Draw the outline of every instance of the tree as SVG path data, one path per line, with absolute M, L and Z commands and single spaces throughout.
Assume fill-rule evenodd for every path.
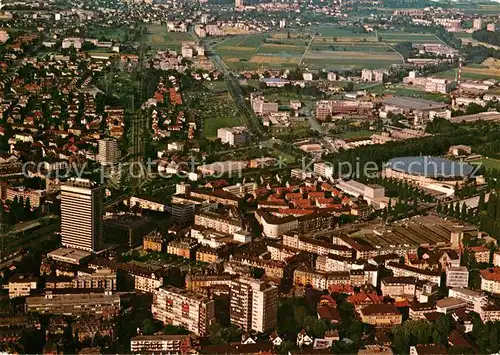
M 142 326 L 143 334 L 146 335 L 150 335 L 154 334 L 155 330 L 155 327 L 152 319 L 150 318 L 148 318 L 143 321 Z

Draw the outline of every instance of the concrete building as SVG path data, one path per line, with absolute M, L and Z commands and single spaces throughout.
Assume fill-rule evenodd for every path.
M 500 294 L 500 267 L 491 268 L 482 270 L 480 270 L 481 284 L 481 290 L 495 294 Z
M 481 309 L 487 304 L 488 297 L 480 292 L 475 291 L 464 288 L 451 288 L 449 291 L 448 296 L 465 301 L 467 305 L 466 307 L 468 311 L 473 311 L 479 314 L 481 313 Z
M 170 286 L 163 286 L 153 292 L 153 302 L 151 310 L 154 319 L 161 321 L 165 324 L 170 324 L 183 327 L 200 336 L 206 336 L 209 326 L 213 323 L 215 314 L 214 307 L 214 301 L 192 292 L 182 289 Z
M 483 25 L 483 21 L 482 18 L 478 18 L 473 20 L 473 28 L 474 30 L 478 30 L 482 29 Z
M 158 335 L 142 335 L 131 338 L 130 343 L 130 348 L 132 353 L 153 354 L 187 354 L 191 349 L 191 344 L 189 335 L 167 335 L 162 334 Z
M 494 32 L 496 31 L 496 25 L 494 23 L 490 23 L 488 24 L 487 25 L 487 31 Z
M 31 189 L 24 187 L 8 187 L 6 190 L 6 195 L 5 199 L 9 201 L 13 201 L 16 197 L 19 201 L 23 200 L 25 205 L 28 199 L 32 208 L 37 208 L 43 203 L 46 194 L 45 190 L 39 190 Z
M 232 128 L 227 127 L 219 128 L 217 131 L 217 138 L 220 139 L 223 144 L 228 144 L 231 146 L 236 146 L 243 145 L 247 142 L 248 136 L 248 129 L 242 125 L 237 127 L 230 127 Z
M 468 288 L 469 272 L 466 266 L 460 266 L 458 267 L 446 267 L 446 286 L 449 287 Z
M 386 72 L 383 70 L 377 70 L 363 69 L 361 75 L 361 80 L 367 82 L 383 82 L 385 77 Z
M 98 152 L 97 161 L 103 165 L 113 165 L 117 163 L 120 157 L 120 152 L 118 148 L 118 142 L 114 139 L 108 138 L 98 140 Z
M 361 197 L 370 205 L 379 205 L 382 200 L 385 196 L 385 190 L 383 186 L 377 185 L 366 185 L 362 183 L 358 182 L 354 180 L 345 181 L 341 180 L 336 186 L 340 190 L 349 195 L 356 197 Z
M 117 294 L 112 294 L 108 291 L 101 293 L 78 290 L 66 289 L 63 294 L 50 291 L 46 291 L 44 296 L 30 296 L 26 298 L 26 308 L 28 313 L 49 314 L 54 314 L 76 316 L 90 315 L 95 316 L 100 316 L 104 318 L 111 318 L 119 314 L 120 310 L 120 296 Z
M 61 241 L 63 246 L 93 252 L 98 251 L 102 243 L 103 213 L 103 189 L 90 181 L 86 179 L 74 178 L 61 185 Z
M 228 217 L 214 213 L 208 212 L 200 212 L 195 215 L 195 225 L 196 225 L 212 229 L 221 232 L 229 234 L 240 231 L 242 229 L 242 225 L 240 220 L 234 218 Z
M 266 332 L 275 328 L 277 323 L 278 291 L 277 287 L 268 285 L 264 281 L 256 280 L 252 278 L 241 277 L 231 282 L 230 295 L 230 317 L 231 323 L 240 327 L 247 331 Z
M 415 277 L 420 280 L 424 280 L 433 282 L 438 284 L 439 287 L 441 280 L 440 272 L 438 272 L 423 270 L 394 262 L 389 262 L 387 265 L 387 269 L 392 270 L 395 277 L 401 276 L 408 277 Z
M 191 203 L 187 202 L 181 203 L 173 203 L 171 206 L 171 211 L 173 222 L 176 224 L 182 224 L 180 225 L 191 223 L 193 222 L 195 213 L 195 203 Z
M 180 256 L 186 259 L 192 259 L 195 255 L 195 250 L 198 244 L 195 239 L 190 239 L 186 238 L 186 239 L 175 240 L 170 242 L 167 247 L 167 253 L 170 254 Z
M 18 297 L 22 297 L 29 296 L 32 290 L 36 290 L 38 285 L 38 278 L 32 276 L 20 274 L 15 274 L 9 278 L 8 283 L 3 285 L 3 288 L 8 290 L 9 298 L 12 299 Z

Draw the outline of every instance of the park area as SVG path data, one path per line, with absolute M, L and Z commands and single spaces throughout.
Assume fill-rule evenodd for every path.
M 254 34 L 235 36 L 221 41 L 214 46 L 215 52 L 234 70 L 250 70 L 260 68 L 272 68 L 291 69 L 298 66 L 309 69 L 327 69 L 334 70 L 357 69 L 385 69 L 394 64 L 402 64 L 403 60 L 400 54 L 391 47 L 397 43 L 409 41 L 416 43 L 437 43 L 441 42 L 431 33 L 375 32 L 364 32 L 332 26 L 311 27 L 308 33 L 288 32 L 284 31 L 264 34 Z

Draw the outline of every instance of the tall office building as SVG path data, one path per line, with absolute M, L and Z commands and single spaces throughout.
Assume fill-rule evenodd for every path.
M 246 331 L 253 330 L 259 332 L 265 332 L 276 327 L 277 320 L 278 291 L 277 287 L 269 285 L 262 281 L 246 277 L 241 277 L 231 283 L 230 294 L 230 317 L 231 323 L 241 327 Z
M 69 180 L 61 186 L 61 228 L 62 244 L 67 247 L 89 251 L 93 252 L 98 251 L 102 243 L 103 209 L 103 189 L 87 179 L 75 178 Z
M 104 165 L 112 165 L 118 162 L 120 156 L 118 146 L 118 142 L 115 140 L 110 138 L 106 138 L 98 141 L 98 154 L 97 158 L 98 162 Z
M 238 9 L 242 7 L 243 7 L 243 0 L 235 0 L 235 8 Z

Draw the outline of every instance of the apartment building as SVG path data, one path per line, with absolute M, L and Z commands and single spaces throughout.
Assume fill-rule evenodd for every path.
M 414 277 L 385 277 L 381 279 L 381 286 L 382 295 L 397 299 L 401 298 L 406 299 L 412 300 L 415 296 L 417 284 L 420 281 Z
M 243 145 L 247 142 L 248 138 L 248 129 L 242 125 L 237 127 L 225 127 L 217 129 L 217 138 L 220 139 L 223 144 L 227 144 L 231 146 L 238 146 Z
M 476 313 L 480 314 L 482 309 L 486 305 L 488 301 L 488 297 L 480 292 L 470 290 L 466 288 L 451 288 L 449 291 L 448 296 L 467 302 L 467 310 L 476 312 Z
M 105 138 L 98 141 L 98 152 L 97 161 L 103 165 L 113 165 L 118 163 L 120 156 L 120 152 L 118 147 L 118 143 L 115 139 L 109 138 Z
M 194 218 L 196 206 L 195 204 L 187 201 L 183 202 L 177 203 L 172 203 L 171 207 L 171 211 L 173 222 L 176 224 L 184 225 L 192 222 Z
M 198 292 L 206 288 L 215 287 L 225 286 L 230 287 L 231 283 L 235 278 L 235 276 L 227 273 L 215 275 L 193 275 L 189 272 L 186 276 L 186 288 L 191 291 Z
M 161 321 L 165 324 L 170 324 L 183 327 L 200 336 L 205 336 L 208 331 L 208 327 L 214 322 L 214 301 L 190 291 L 170 286 L 163 286 L 153 291 L 153 302 L 151 310 L 154 319 Z
M 26 308 L 28 313 L 49 314 L 54 314 L 76 316 L 92 315 L 93 316 L 100 316 L 104 318 L 111 318 L 119 314 L 120 310 L 120 296 L 107 291 L 103 293 L 91 292 L 86 290 L 64 289 L 62 294 L 50 291 L 46 291 L 44 296 L 30 296 L 26 298 Z
M 24 187 L 8 187 L 6 190 L 6 195 L 5 199 L 9 201 L 14 201 L 15 197 L 16 198 L 25 202 L 29 200 L 30 206 L 33 208 L 38 208 L 42 204 L 44 200 L 46 195 L 45 190 L 39 190 L 31 189 Z
M 481 286 L 481 290 L 495 294 L 500 294 L 500 267 L 491 268 L 482 270 L 480 270 Z
M 383 82 L 386 74 L 386 71 L 382 70 L 377 70 L 363 69 L 361 75 L 361 80 L 367 82 Z
M 197 248 L 198 244 L 195 239 L 187 238 L 182 238 L 184 239 L 175 240 L 169 243 L 167 247 L 167 253 L 175 255 L 180 256 L 186 259 L 192 259 L 195 255 L 195 249 Z
M 188 354 L 192 347 L 189 335 L 167 335 L 161 334 L 159 335 L 142 335 L 131 338 L 130 343 L 130 348 L 132 353 L 162 354 Z
M 381 303 L 382 304 L 375 304 L 369 305 L 361 309 L 360 313 L 362 322 L 376 326 L 391 326 L 398 325 L 402 324 L 402 315 L 394 305 Z
M 207 228 L 209 228 L 221 232 L 229 234 L 240 231 L 242 228 L 241 221 L 237 219 L 210 212 L 200 212 L 195 215 L 195 225 L 201 226 Z
M 87 269 L 78 270 L 76 277 L 73 280 L 73 287 L 83 289 L 103 289 L 107 290 L 112 291 L 116 290 L 117 274 L 113 270 L 105 268 L 97 269 L 96 270 L 87 268 Z
M 467 288 L 469 279 L 469 272 L 466 266 L 460 266 L 456 267 L 446 267 L 446 286 L 449 287 Z
M 343 245 L 338 245 L 331 243 L 325 242 L 304 236 L 298 234 L 293 232 L 283 234 L 282 242 L 285 247 L 289 247 L 308 252 L 313 254 L 326 256 L 331 254 L 332 255 L 336 255 L 348 258 L 352 258 L 354 255 L 352 249 Z
M 387 268 L 393 271 L 394 276 L 399 277 L 397 276 L 414 277 L 420 280 L 424 280 L 434 282 L 440 285 L 441 280 L 441 276 L 439 272 L 435 272 L 431 271 L 423 270 L 394 262 L 390 261 L 387 265 Z
M 315 268 L 320 271 L 327 272 L 345 271 L 349 271 L 352 269 L 352 265 L 354 261 L 352 257 L 339 256 L 341 255 L 328 254 L 330 255 L 319 255 L 316 260 Z
M 147 251 L 151 251 L 160 252 L 163 250 L 164 243 L 165 241 L 161 233 L 154 231 L 156 232 L 152 232 L 147 235 L 143 237 L 143 249 Z
M 241 277 L 231 282 L 230 291 L 230 317 L 231 323 L 236 325 L 247 331 L 266 332 L 275 328 L 277 323 L 278 292 L 278 288 L 267 284 L 263 281 L 247 277 Z

